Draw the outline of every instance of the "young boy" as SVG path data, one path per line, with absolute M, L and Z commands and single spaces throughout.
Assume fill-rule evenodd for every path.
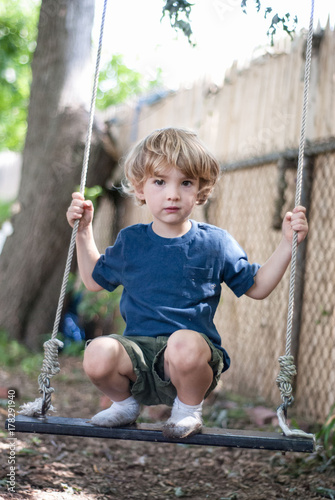
M 77 239 L 77 255 L 80 274 L 85 285 L 89 290 L 98 291 L 104 288 L 112 292 L 119 284 L 124 287 L 120 307 L 126 326 L 124 334 L 99 337 L 90 342 L 85 351 L 84 370 L 93 383 L 113 401 L 111 407 L 95 415 L 91 421 L 98 426 L 114 427 L 134 423 L 140 412 L 140 404 L 155 405 L 160 403 L 172 406 L 171 416 L 164 426 L 164 434 L 170 437 L 184 437 L 201 431 L 203 401 L 216 385 L 222 372 L 229 368 L 230 358 L 221 345 L 221 338 L 212 320 L 219 302 L 223 280 L 238 297 L 244 294 L 254 299 L 262 299 L 269 295 L 281 279 L 290 261 L 293 232 L 297 231 L 299 244 L 306 236 L 308 228 L 304 207 L 297 207 L 285 216 L 282 228 L 282 238 L 276 250 L 264 265 L 250 264 L 245 253 L 227 232 L 212 225 L 195 222 L 189 218 L 195 205 L 206 202 L 220 174 L 219 164 L 193 133 L 182 129 L 168 128 L 155 131 L 137 145 L 125 161 L 126 191 L 135 196 L 140 205 L 146 203 L 154 219 L 150 225 L 139 224 L 126 228 L 120 232 L 114 245 L 101 256 L 95 244 L 92 230 L 93 206 L 79 193 L 75 193 L 67 214 L 68 223 L 73 227 L 75 220 L 79 220 Z

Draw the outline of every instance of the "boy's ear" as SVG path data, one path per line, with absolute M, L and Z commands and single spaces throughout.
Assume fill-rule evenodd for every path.
M 143 188 L 143 183 L 142 185 L 134 186 L 134 188 L 135 194 L 138 199 L 142 201 L 145 201 L 145 198 Z

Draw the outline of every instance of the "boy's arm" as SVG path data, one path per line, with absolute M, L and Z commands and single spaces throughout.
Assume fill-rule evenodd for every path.
M 80 193 L 73 193 L 72 198 L 72 202 L 67 212 L 67 219 L 71 227 L 73 227 L 76 220 L 80 220 L 76 240 L 77 259 L 79 270 L 82 280 L 87 289 L 91 291 L 98 291 L 102 289 L 92 277 L 93 270 L 100 256 L 100 254 L 96 246 L 93 234 L 92 226 L 93 214 L 93 206 L 90 201 L 86 201 Z
M 97 262 L 100 257 L 100 254 L 96 246 L 93 235 L 92 226 L 90 226 L 82 231 L 78 232 L 76 240 L 77 259 L 80 275 L 85 286 L 88 290 L 93 291 L 97 291 L 102 290 L 102 287 L 93 279 L 92 274 L 95 266 Z
M 285 215 L 282 227 L 282 239 L 275 251 L 267 261 L 258 271 L 255 277 L 254 285 L 244 294 L 254 299 L 264 299 L 271 293 L 281 280 L 286 270 L 291 259 L 293 234 L 297 231 L 298 237 L 298 244 L 305 239 L 308 231 L 308 225 L 306 217 L 306 208 L 299 206 L 294 208 L 293 212 L 289 212 Z

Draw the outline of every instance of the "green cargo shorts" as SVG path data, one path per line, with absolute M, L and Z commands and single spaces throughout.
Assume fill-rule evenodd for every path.
M 152 337 L 135 336 L 127 337 L 116 334 L 108 335 L 117 340 L 123 345 L 133 364 L 134 370 L 137 377 L 135 382 L 130 382 L 130 390 L 135 399 L 140 403 L 148 406 L 162 404 L 172 406 L 173 402 L 177 395 L 176 389 L 173 385 L 170 380 L 164 380 L 164 354 L 169 336 L 160 336 L 156 338 Z M 213 371 L 213 381 L 204 398 L 206 398 L 217 385 L 221 375 L 223 367 L 223 354 L 221 350 L 215 347 L 206 335 L 201 334 L 208 344 L 212 353 L 211 361 L 209 363 Z

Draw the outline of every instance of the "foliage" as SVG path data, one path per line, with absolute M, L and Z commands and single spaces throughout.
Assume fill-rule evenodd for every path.
M 64 346 L 62 350 L 61 349 L 61 354 L 66 356 L 73 357 L 82 357 L 84 352 L 85 346 L 85 340 L 81 341 L 67 342 L 66 344 L 66 340 L 65 337 L 61 334 L 59 334 L 58 337 L 60 340 L 64 342 Z
M 0 366 L 8 368 L 16 368 L 19 366 L 22 371 L 28 375 L 36 374 L 36 368 L 42 366 L 43 357 L 43 353 L 33 354 L 23 345 L 16 340 L 9 338 L 7 333 L 3 331 L 0 331 Z
M 104 191 L 103 187 L 99 185 L 94 185 L 96 186 L 89 187 L 85 187 L 85 191 L 84 196 L 85 194 L 85 199 L 88 200 L 92 201 L 95 210 L 99 198 L 103 196 L 104 192 Z M 80 186 L 78 185 L 75 190 L 78 192 L 80 191 Z
M 192 32 L 190 21 L 191 8 L 194 5 L 185 0 L 167 0 L 163 8 L 163 18 L 167 14 L 169 15 L 170 21 L 171 26 L 176 30 L 180 30 L 187 37 L 190 44 L 195 45 L 191 40 Z M 182 18 L 179 17 L 182 16 Z
M 120 296 L 118 292 L 111 293 L 105 290 L 102 290 L 98 292 L 93 292 L 85 291 L 80 302 L 78 306 L 78 312 L 87 322 L 96 321 L 99 319 L 105 319 L 107 316 L 114 315 L 114 310 L 118 308 L 119 304 Z
M 163 8 L 163 18 L 167 13 L 169 16 L 171 25 L 174 29 L 182 31 L 187 38 L 191 45 L 195 45 L 192 41 L 192 30 L 190 22 L 190 16 L 193 5 L 185 0 L 165 0 L 165 4 Z M 273 15 L 273 16 L 267 33 L 271 40 L 272 45 L 273 43 L 273 39 L 277 31 L 278 27 L 281 27 L 292 39 L 292 33 L 294 33 L 297 23 L 297 16 L 291 16 L 289 12 L 281 16 L 277 13 Z M 247 13 L 247 3 L 249 6 L 249 0 L 241 0 L 241 7 L 244 13 Z M 264 9 L 264 18 L 268 17 L 273 11 L 272 7 L 269 6 Z M 254 2 L 257 12 L 261 12 L 261 0 L 254 0 Z
M 20 151 L 23 147 L 26 131 L 31 79 L 31 62 L 36 45 L 37 33 L 37 24 L 40 4 L 40 0 L 14 0 L 10 2 L 4 2 L 0 4 L 0 145 L 0 149 L 5 150 Z M 140 73 L 127 67 L 123 60 L 123 56 L 117 54 L 101 69 L 97 97 L 97 107 L 101 109 L 124 102 L 130 96 L 149 91 L 154 87 L 161 84 L 161 70 L 157 69 L 157 74 L 146 77 Z
M 274 42 L 274 37 L 277 31 L 277 27 L 281 25 L 283 30 L 289 35 L 292 40 L 293 38 L 293 34 L 296 28 L 298 20 L 297 16 L 293 16 L 293 22 L 291 22 L 291 18 L 290 13 L 286 13 L 281 17 L 276 13 L 272 18 L 271 24 L 267 32 L 268 36 L 270 36 L 272 46 Z M 272 12 L 272 8 L 267 8 L 265 13 L 265 17 Z
M 40 1 L 35 0 L 13 0 L 9 2 L 1 2 L 0 7 L 0 140 L 1 148 L 16 151 L 22 150 L 26 131 L 26 124 L 31 78 L 31 60 L 36 46 L 37 30 L 37 21 Z
M 67 292 L 72 298 L 79 297 L 77 308 L 78 316 L 82 319 L 84 323 L 97 322 L 105 319 L 108 317 L 114 317 L 116 311 L 118 311 L 122 291 L 121 287 L 111 293 L 106 290 L 102 290 L 97 292 L 91 292 L 87 290 L 82 283 L 79 286 L 76 284 L 77 280 L 76 274 L 70 273 L 67 288 Z M 122 331 L 123 327 L 120 324 L 118 330 Z M 122 318 L 120 316 L 120 322 L 123 322 Z
M 331 408 L 330 412 L 326 421 L 323 425 L 320 430 L 316 435 L 317 439 L 321 441 L 323 445 L 323 451 L 327 458 L 335 458 L 335 403 Z
M 147 92 L 161 84 L 161 70 L 158 68 L 156 75 L 150 75 L 149 78 L 134 70 L 127 67 L 123 60 L 123 56 L 119 54 L 115 54 L 100 71 L 99 82 L 97 94 L 97 107 L 100 109 L 106 109 L 107 107 L 122 103 L 132 96 L 138 95 L 142 93 Z
M 273 40 L 279 26 L 290 36 L 292 40 L 292 35 L 295 31 L 297 24 L 298 20 L 296 16 L 291 17 L 291 13 L 286 13 L 281 16 L 277 13 L 272 16 L 271 23 L 267 32 L 267 35 L 270 36 L 271 44 L 273 44 Z M 269 6 L 265 8 L 264 13 L 264 17 L 266 18 L 273 13 L 273 8 Z M 243 12 L 247 14 L 247 4 L 248 0 L 242 0 L 241 5 Z M 257 12 L 260 12 L 261 8 L 261 0 L 254 0 Z
M 11 210 L 12 202 L 8 202 L 2 201 L 0 199 L 0 227 L 6 220 L 10 219 L 11 215 Z

